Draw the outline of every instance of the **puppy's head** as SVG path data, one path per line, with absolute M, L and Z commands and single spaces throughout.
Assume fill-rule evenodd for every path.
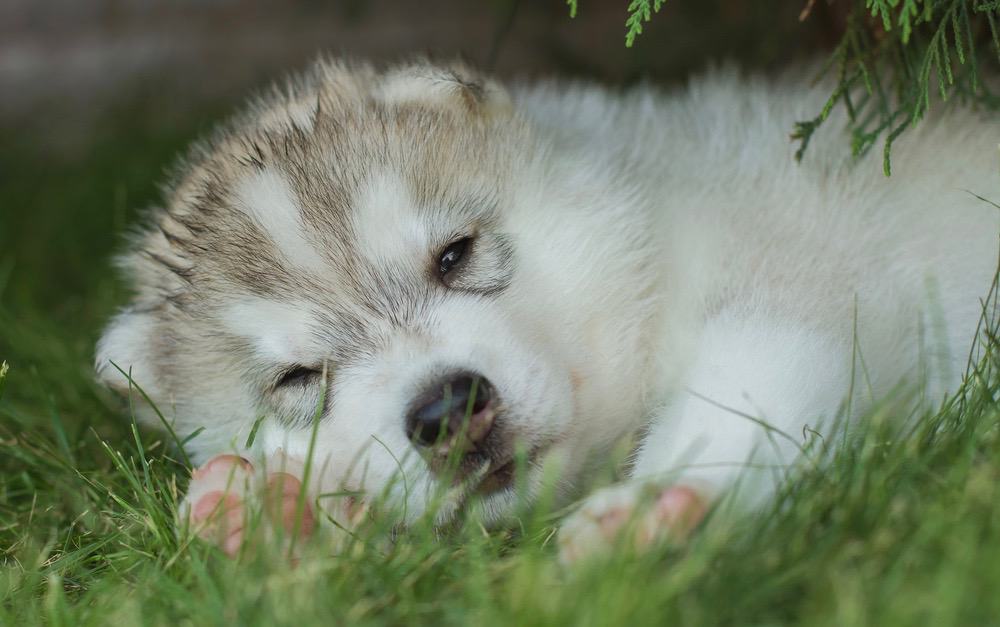
M 462 68 L 416 64 L 380 74 L 367 67 L 321 63 L 306 77 L 267 98 L 193 152 L 187 166 L 122 261 L 135 289 L 134 301 L 111 322 L 98 348 L 97 369 L 108 385 L 127 391 L 126 370 L 184 435 L 205 428 L 189 445 L 198 458 L 244 447 L 256 422 L 260 425 L 253 447 L 303 455 L 315 424 L 317 459 L 326 481 L 376 493 L 386 488 L 417 515 L 443 483 L 460 499 L 479 493 L 490 517 L 500 517 L 511 503 L 515 459 L 527 470 L 529 490 L 537 490 L 545 463 L 558 462 L 568 480 L 587 456 L 620 433 L 614 416 L 635 410 L 636 320 L 623 318 L 617 306 L 637 292 L 635 240 L 622 242 L 599 214 L 610 200 L 598 173 L 580 172 L 552 157 L 552 146 L 519 117 L 501 87 Z

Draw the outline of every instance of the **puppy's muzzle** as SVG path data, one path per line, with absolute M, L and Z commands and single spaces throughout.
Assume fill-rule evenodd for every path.
M 408 437 L 418 446 L 431 448 L 436 455 L 447 455 L 456 450 L 460 454 L 473 451 L 486 439 L 493 427 L 496 411 L 495 391 L 486 378 L 473 373 L 460 373 L 445 377 L 433 384 L 411 404 L 411 408 L 406 417 L 406 429 Z

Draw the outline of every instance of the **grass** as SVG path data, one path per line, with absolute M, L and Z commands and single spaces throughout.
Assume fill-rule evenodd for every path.
M 172 520 L 189 474 L 164 434 L 136 431 L 121 403 L 95 386 L 90 373 L 92 348 L 101 323 L 124 297 L 107 261 L 134 209 L 155 201 L 155 183 L 173 155 L 211 116 L 173 125 L 132 122 L 154 116 L 131 114 L 93 133 L 99 139 L 61 158 L 37 146 L 30 132 L 7 130 L 0 137 L 0 360 L 10 364 L 0 395 L 0 625 L 401 624 L 547 625 L 551 624 L 810 625 L 983 625 L 1000 623 L 1000 456 L 998 356 L 990 340 L 966 387 L 938 411 L 906 424 L 887 405 L 865 422 L 864 431 L 837 452 L 819 451 L 819 463 L 786 489 L 771 509 L 751 518 L 718 512 L 689 546 L 662 549 L 644 556 L 620 556 L 569 572 L 557 565 L 552 538 L 557 521 L 544 512 L 526 513 L 512 530 L 486 533 L 472 519 L 448 536 L 419 525 L 388 543 L 388 521 L 377 522 L 339 556 L 330 556 L 315 544 L 304 544 L 302 561 L 293 568 L 266 544 L 236 562 L 176 531 Z

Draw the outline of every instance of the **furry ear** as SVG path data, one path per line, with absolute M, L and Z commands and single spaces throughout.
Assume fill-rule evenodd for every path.
M 132 380 L 152 397 L 158 396 L 158 386 L 150 354 L 155 325 L 153 315 L 126 310 L 114 317 L 105 330 L 97 346 L 95 365 L 97 376 L 101 382 L 123 395 L 128 393 L 130 385 L 128 377 L 119 370 L 130 373 Z
M 376 92 L 376 98 L 390 104 L 404 104 L 409 103 L 443 107 L 460 108 L 473 113 L 492 115 L 510 112 L 511 102 L 505 90 L 496 81 L 476 74 L 467 68 L 458 64 L 448 67 L 440 67 L 429 65 L 417 65 L 401 67 L 386 74 Z

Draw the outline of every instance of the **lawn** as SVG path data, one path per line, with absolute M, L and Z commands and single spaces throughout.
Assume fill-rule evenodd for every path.
M 54 150 L 35 141 L 31 129 L 0 130 L 0 356 L 10 367 L 0 384 L 0 548 L 2 555 L 0 625 L 261 624 L 479 624 L 878 625 L 983 625 L 1000 623 L 1000 419 L 1000 356 L 985 338 L 965 388 L 934 414 L 907 419 L 885 404 L 834 454 L 821 441 L 801 473 L 766 512 L 744 517 L 720 508 L 688 546 L 666 547 L 642 556 L 624 554 L 567 571 L 557 563 L 553 537 L 559 519 L 552 511 L 526 511 L 508 531 L 485 532 L 473 519 L 445 535 L 423 526 L 391 535 L 388 521 L 377 521 L 337 556 L 317 543 L 304 546 L 302 560 L 293 565 L 267 544 L 235 561 L 174 530 L 175 508 L 190 473 L 162 434 L 135 429 L 124 403 L 97 387 L 91 375 L 92 349 L 101 325 L 125 296 L 109 260 L 141 208 L 156 201 L 156 184 L 178 149 L 212 123 L 213 112 L 156 124 L 140 111 L 99 119 L 90 139 Z

